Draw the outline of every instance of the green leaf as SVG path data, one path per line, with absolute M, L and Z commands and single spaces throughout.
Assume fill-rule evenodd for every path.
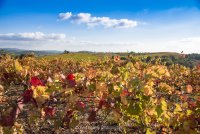
M 79 120 L 75 117 L 73 117 L 70 123 L 70 128 L 74 128 L 79 124 Z
M 13 130 L 9 127 L 3 127 L 3 134 L 13 134 Z
M 96 90 L 96 86 L 95 83 L 91 83 L 93 84 L 88 85 L 88 89 L 91 91 L 95 91 Z
M 58 119 L 54 121 L 54 127 L 58 129 L 62 124 L 62 120 Z
M 156 107 L 156 111 L 159 118 L 163 112 L 161 105 L 159 105 Z
M 113 83 L 112 85 L 108 85 L 108 91 L 110 95 L 114 90 L 114 88 Z
M 30 124 L 34 124 L 35 122 L 38 118 L 37 116 L 30 116 L 28 120 Z
M 140 103 L 136 103 L 134 106 L 133 103 L 130 103 L 127 109 L 127 113 L 131 114 L 132 115 L 139 115 L 141 113 L 142 109 L 141 104 Z
M 183 125 L 183 129 L 186 131 L 188 131 L 190 127 L 190 123 L 188 121 L 184 121 Z
M 55 90 L 51 87 L 49 88 L 44 92 L 53 93 L 54 91 Z

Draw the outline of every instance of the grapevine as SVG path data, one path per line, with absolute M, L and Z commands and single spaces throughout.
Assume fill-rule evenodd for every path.
M 158 60 L 155 64 L 150 63 L 146 63 L 139 59 L 131 57 L 126 60 L 121 61 L 119 57 L 115 57 L 114 59 L 106 58 L 95 61 L 78 61 L 59 59 L 50 60 L 44 59 L 39 59 L 32 57 L 25 57 L 21 59 L 14 59 L 10 57 L 4 57 L 0 59 L 0 122 L 1 128 L 0 132 L 5 133 L 61 133 L 65 132 L 72 133 L 81 133 L 112 132 L 112 127 L 116 131 L 112 133 L 145 133 L 149 134 L 158 133 L 200 133 L 200 71 L 199 67 L 189 68 L 179 65 L 166 66 Z

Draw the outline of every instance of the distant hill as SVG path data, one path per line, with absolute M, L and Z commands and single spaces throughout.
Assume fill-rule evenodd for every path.
M 146 57 L 146 61 L 144 62 L 155 62 L 154 58 L 155 59 L 157 59 L 159 56 L 161 59 L 161 61 L 166 63 L 166 65 L 179 64 L 189 67 L 191 67 L 191 68 L 200 64 L 200 54 L 188 54 L 183 57 L 182 56 L 180 53 L 170 52 L 161 52 L 147 53 L 123 52 L 119 53 L 121 52 L 115 53 L 117 52 L 95 52 L 87 51 L 71 52 L 64 54 L 64 51 L 48 50 L 39 51 L 33 50 L 26 50 L 14 48 L 0 48 L 0 54 L 4 54 L 7 53 L 11 54 L 15 56 L 18 56 L 22 54 L 30 54 L 34 53 L 34 55 L 48 59 L 59 58 L 67 59 L 80 60 L 96 60 L 100 57 L 102 57 L 106 56 L 111 57 L 115 55 L 118 55 L 122 58 L 120 59 L 126 60 L 129 55 L 140 58 Z
M 64 52 L 53 50 L 43 50 L 39 51 L 33 50 L 28 50 L 13 48 L 0 48 L 0 53 L 10 53 L 16 55 L 25 54 L 34 53 L 36 55 L 41 56 L 45 55 L 60 54 Z

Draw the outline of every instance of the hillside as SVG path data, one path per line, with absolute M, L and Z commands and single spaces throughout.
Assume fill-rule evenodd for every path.
M 63 52 L 62 51 L 50 50 L 37 51 L 33 50 L 27 50 L 12 48 L 3 48 L 1 49 L 0 50 L 0 54 L 5 54 L 5 53 L 13 55 L 14 57 L 18 56 L 22 56 L 21 57 L 28 55 L 26 54 L 33 54 L 40 59 L 42 58 L 51 60 L 52 59 L 60 58 L 65 60 L 69 59 L 77 61 L 82 60 L 89 60 L 93 61 L 103 57 L 112 57 L 117 55 L 121 57 L 122 60 L 126 60 L 130 56 L 137 58 L 139 58 L 145 60 L 145 62 L 149 62 L 154 63 L 156 59 L 160 58 L 160 60 L 168 65 L 176 64 L 180 64 L 191 68 L 199 64 L 200 64 L 200 54 L 186 54 L 188 55 L 172 52 L 162 52 L 146 53 L 124 52 L 120 52 L 116 53 L 112 52 L 106 53 L 108 52 L 93 52 L 87 51 L 71 52 L 67 51 L 68 53 L 63 54 Z
M 51 50 L 43 50 L 39 51 L 33 50 L 26 50 L 14 48 L 0 48 L 0 53 L 8 53 L 16 55 L 26 54 L 33 53 L 36 55 L 41 56 L 47 55 L 58 54 L 63 53 L 61 51 Z

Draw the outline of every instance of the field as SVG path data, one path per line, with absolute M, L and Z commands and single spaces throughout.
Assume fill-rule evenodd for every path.
M 200 133 L 200 64 L 190 68 L 177 64 L 167 65 L 155 56 L 171 56 L 165 53 L 155 54 L 142 54 L 137 56 L 126 54 L 113 54 L 73 53 L 66 54 L 52 55 L 41 57 L 30 57 L 14 58 L 8 55 L 1 56 L 0 62 L 0 133 L 50 133 L 54 134 L 65 133 L 114 133 L 147 133 L 145 134 L 165 133 L 190 134 Z M 172 53 L 176 57 L 180 57 L 180 54 Z M 146 60 L 149 55 L 153 56 L 150 60 Z
M 51 60 L 57 58 L 59 59 L 60 58 L 64 60 L 73 60 L 77 61 L 84 60 L 90 60 L 92 61 L 97 60 L 97 59 L 102 57 L 104 55 L 99 54 L 95 54 L 81 53 L 71 53 L 67 54 L 60 54 L 54 55 L 42 56 L 39 58 L 45 58 L 43 59 Z
M 45 59 L 50 59 L 61 58 L 67 60 L 65 59 L 70 60 L 70 59 L 73 60 L 96 60 L 103 57 L 107 56 L 108 57 L 112 57 L 114 55 L 118 55 L 122 57 L 125 57 L 129 55 L 129 53 L 91 53 L 87 52 L 89 53 L 77 53 L 61 54 L 53 55 L 43 56 L 39 57 L 41 58 L 41 57 Z M 163 56 L 167 56 L 167 57 L 171 56 L 180 57 L 180 54 L 176 53 L 165 52 L 161 52 L 159 53 L 145 53 L 135 54 L 134 57 L 142 57 L 146 56 L 145 57 L 149 56 L 154 57 L 159 56 L 159 57 Z

